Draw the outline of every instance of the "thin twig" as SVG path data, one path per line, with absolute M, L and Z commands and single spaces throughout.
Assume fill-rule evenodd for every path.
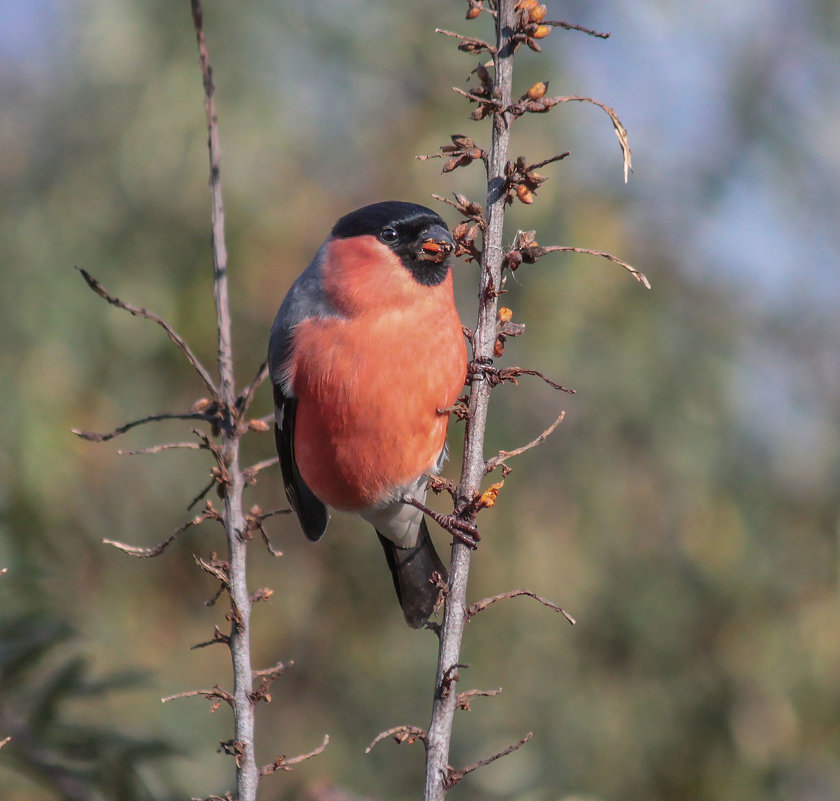
M 568 246 L 542 246 L 538 248 L 546 253 L 553 252 L 570 252 L 601 257 L 606 259 L 622 267 L 631 273 L 635 279 L 648 289 L 651 289 L 651 285 L 648 279 L 643 273 L 622 260 L 605 251 L 595 250 L 584 248 Z
M 470 605 L 466 611 L 467 618 L 470 619 L 477 614 L 496 602 L 516 597 L 524 596 L 532 598 L 547 607 L 563 615 L 568 622 L 572 625 L 576 623 L 575 619 L 561 607 L 546 598 L 526 589 L 517 589 L 482 599 Z
M 214 632 L 213 636 L 210 640 L 198 643 L 194 645 L 190 646 L 190 650 L 195 650 L 210 646 L 211 645 L 220 644 L 229 645 L 229 637 L 220 630 L 218 626 L 214 626 Z
M 140 425 L 167 420 L 198 420 L 211 421 L 216 417 L 197 412 L 191 413 L 163 413 L 150 415 L 146 417 L 126 423 L 110 432 L 104 433 L 93 432 L 76 429 L 71 429 L 71 432 L 83 439 L 94 442 L 104 442 L 119 436 Z
M 180 526 L 164 541 L 155 546 L 149 547 L 134 546 L 109 539 L 102 539 L 103 544 L 108 544 L 131 556 L 139 558 L 152 558 L 160 555 L 185 531 L 189 528 L 197 525 L 209 519 L 218 519 L 218 514 L 209 513 L 205 512 Z
M 173 695 L 161 698 L 161 703 L 167 703 L 173 700 L 182 698 L 199 696 L 224 702 L 233 707 L 233 697 L 229 692 L 222 689 L 216 684 L 213 689 L 207 690 L 193 690 L 177 693 Z M 214 710 L 219 706 L 214 706 Z
M 388 737 L 393 737 L 398 744 L 405 742 L 412 744 L 419 740 L 427 746 L 427 732 L 423 729 L 419 727 L 411 725 L 401 725 L 386 730 L 379 733 L 364 750 L 366 754 L 370 753 L 377 744 Z
M 466 98 L 482 104 L 487 104 L 496 107 L 500 106 L 499 101 L 493 100 L 470 93 L 458 87 L 454 86 L 452 90 Z
M 195 355 L 186 342 L 165 320 L 143 308 L 126 303 L 109 293 L 99 281 L 92 276 L 83 268 L 77 267 L 85 281 L 92 290 L 110 304 L 128 312 L 132 315 L 153 321 L 163 328 L 171 340 L 185 356 L 190 364 L 198 374 L 205 386 L 213 396 L 218 396 L 218 390 L 208 372 Z
M 282 514 L 290 514 L 293 509 L 286 507 L 284 508 L 280 508 L 263 513 L 260 513 L 259 516 L 260 521 L 264 521 L 270 517 Z
M 215 475 L 210 481 L 190 502 L 187 507 L 187 511 L 190 511 L 196 504 L 200 502 L 217 483 Z
M 535 163 L 528 165 L 528 171 L 530 171 L 543 167 L 547 165 L 567 158 L 571 153 L 571 151 L 565 151 L 551 157 Z
M 477 769 L 487 765 L 498 759 L 516 751 L 533 738 L 533 732 L 530 732 L 517 742 L 498 752 L 458 770 L 450 769 L 446 781 L 450 788 L 462 780 L 467 775 Z
M 266 547 L 270 554 L 277 558 L 284 556 L 282 551 L 274 547 L 267 532 L 266 531 L 263 525 L 263 520 L 259 518 L 257 525 L 259 531 Z M 287 513 L 292 510 L 280 510 L 276 513 Z
M 495 690 L 482 690 L 474 689 L 458 693 L 457 698 L 457 708 L 464 711 L 470 711 L 471 707 L 471 702 L 474 697 L 494 697 L 502 692 L 502 688 L 500 687 Z
M 310 752 L 291 758 L 287 758 L 284 756 L 278 757 L 274 762 L 259 769 L 259 773 L 260 777 L 269 775 L 279 770 L 290 771 L 295 765 L 319 755 L 324 751 L 329 742 L 329 735 L 325 734 L 322 743 Z
M 601 102 L 589 97 L 579 96 L 564 96 L 562 97 L 555 97 L 550 99 L 553 104 L 557 104 L 569 102 L 582 102 L 592 104 L 600 108 L 609 116 L 621 147 L 623 159 L 624 178 L 626 184 L 629 179 L 629 174 L 632 170 L 632 154 L 629 144 L 628 135 L 625 128 L 614 109 Z
M 548 438 L 564 419 L 565 415 L 565 411 L 563 411 L 550 426 L 546 429 L 536 438 L 527 444 L 513 450 L 509 451 L 500 450 L 496 456 L 488 459 L 485 465 L 486 472 L 489 473 L 496 469 L 500 464 L 504 464 L 507 459 L 520 455 L 541 444 Z
M 202 449 L 206 447 L 200 443 L 190 442 L 177 442 L 175 443 L 165 443 L 145 448 L 126 450 L 121 449 L 117 451 L 117 455 L 126 456 L 131 456 L 147 454 L 155 454 L 163 451 L 175 449 Z
M 261 461 L 243 469 L 243 473 L 245 474 L 247 483 L 250 483 L 253 478 L 261 471 L 278 463 L 279 461 L 279 457 L 275 456 Z
M 256 391 L 268 376 L 268 364 L 265 360 L 260 367 L 256 375 L 241 394 L 237 402 L 237 408 L 240 416 L 244 416 L 252 401 Z
M 495 48 L 487 42 L 481 40 L 444 29 L 436 28 L 434 32 L 447 36 L 459 39 L 465 45 L 471 47 L 470 52 L 477 53 L 485 50 L 492 54 L 495 54 Z
M 561 21 L 544 20 L 540 23 L 542 24 L 555 27 L 559 27 L 568 30 L 578 31 L 597 38 L 605 39 L 609 38 L 612 34 L 597 31 L 580 25 Z
M 290 660 L 288 663 L 277 662 L 273 667 L 253 671 L 254 678 L 267 677 L 275 677 L 283 673 L 294 665 L 294 661 Z

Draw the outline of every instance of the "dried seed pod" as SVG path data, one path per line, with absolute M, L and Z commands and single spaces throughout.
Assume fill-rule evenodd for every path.
M 518 198 L 523 204 L 532 204 L 534 200 L 532 191 L 524 184 L 518 184 L 515 191 Z
M 505 262 L 507 267 L 512 271 L 516 271 L 523 261 L 523 256 L 518 250 L 514 250 L 507 253 Z
M 532 100 L 538 100 L 542 98 L 546 95 L 548 87 L 548 82 L 543 82 L 541 81 L 536 83 L 527 90 L 527 97 Z
M 535 247 L 539 245 L 535 237 L 535 230 L 531 230 L 529 231 L 520 231 L 516 240 L 516 244 L 518 248 Z
M 552 27 L 548 25 L 539 25 L 532 35 L 533 39 L 542 39 L 548 36 L 552 32 Z
M 478 509 L 485 508 L 490 508 L 495 506 L 500 489 L 504 486 L 504 480 L 493 484 L 486 490 L 482 493 L 478 500 L 477 505 Z
M 547 13 L 547 9 L 545 5 L 537 3 L 535 3 L 534 7 L 529 10 L 529 18 L 531 22 L 536 22 L 538 23 L 545 19 Z
M 480 14 L 483 8 L 474 5 L 469 7 L 466 13 L 466 19 L 471 20 L 477 18 Z
M 513 315 L 512 310 L 506 307 L 502 307 L 498 309 L 497 315 L 500 321 L 504 323 L 508 322 L 512 319 Z

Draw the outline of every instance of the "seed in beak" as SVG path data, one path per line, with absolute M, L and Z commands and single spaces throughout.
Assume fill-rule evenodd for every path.
M 421 246 L 422 251 L 431 257 L 441 259 L 445 258 L 453 249 L 451 244 L 445 240 L 440 240 L 428 239 Z

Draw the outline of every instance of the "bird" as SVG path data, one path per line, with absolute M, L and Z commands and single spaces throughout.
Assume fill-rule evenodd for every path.
M 454 299 L 450 257 L 456 246 L 444 220 L 430 208 L 404 201 L 386 201 L 364 206 L 341 217 L 304 271 L 295 280 L 279 308 L 269 337 L 268 364 L 274 395 L 276 444 L 285 492 L 308 540 L 320 541 L 330 521 L 330 508 L 354 513 L 375 527 L 406 623 L 415 629 L 425 626 L 437 606 L 440 583 L 448 574 L 434 547 L 424 515 L 428 476 L 439 472 L 445 459 L 449 411 L 464 388 L 467 364 L 466 342 Z

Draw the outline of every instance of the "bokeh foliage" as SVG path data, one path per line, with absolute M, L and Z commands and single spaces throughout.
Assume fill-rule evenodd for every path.
M 536 381 L 496 390 L 487 452 L 528 442 L 565 407 L 568 418 L 547 444 L 519 459 L 494 511 L 487 514 L 472 574 L 474 598 L 522 586 L 553 598 L 578 618 L 576 629 L 525 598 L 493 606 L 467 628 L 465 686 L 505 689 L 456 719 L 454 759 L 467 763 L 534 730 L 529 746 L 469 778 L 457 794 L 514 801 L 578 798 L 631 801 L 818 800 L 840 798 L 840 715 L 837 573 L 840 389 L 836 212 L 840 170 L 835 144 L 839 21 L 835 4 L 811 2 L 792 18 L 785 3 L 650 3 L 549 4 L 552 15 L 613 31 L 607 43 L 556 30 L 545 42 L 546 55 L 522 54 L 517 83 L 550 77 L 553 92 L 593 95 L 617 109 L 630 133 L 637 173 L 626 188 L 610 124 L 596 109 L 566 106 L 516 124 L 513 149 L 536 159 L 570 148 L 572 157 L 549 168 L 534 209 L 513 208 L 509 230 L 537 228 L 539 240 L 611 250 L 645 270 L 655 286 L 651 294 L 599 259 L 556 255 L 517 272 L 505 301 L 529 332 L 508 345 L 506 363 L 538 368 L 579 391 L 568 399 Z M 202 389 L 159 329 L 108 307 L 87 291 L 73 266 L 83 265 L 120 297 L 166 316 L 209 364 L 214 350 L 204 132 L 200 80 L 186 1 L 38 0 L 26 11 L 7 1 L 0 77 L 0 239 L 3 243 L 0 372 L 5 393 L 0 469 L 0 584 L 4 613 L 43 631 L 58 618 L 80 632 L 76 646 L 100 677 L 129 669 L 149 672 L 148 684 L 109 698 L 110 720 L 94 705 L 77 704 L 73 719 L 181 748 L 153 778 L 172 793 L 194 797 L 227 787 L 230 765 L 214 744 L 230 735 L 227 713 L 190 698 L 161 706 L 158 697 L 228 679 L 227 652 L 187 647 L 207 638 L 222 612 L 202 605 L 216 590 L 193 565 L 192 554 L 223 550 L 222 532 L 205 523 L 152 563 L 132 560 L 100 544 L 103 537 L 152 545 L 185 520 L 185 505 L 206 482 L 209 460 L 190 451 L 129 458 L 73 438 L 70 428 L 105 429 L 150 412 L 186 410 Z M 440 177 L 436 162 L 413 162 L 460 132 L 481 136 L 450 89 L 474 65 L 431 29 L 463 29 L 461 3 L 354 2 L 207 4 L 207 28 L 218 88 L 238 371 L 245 382 L 260 363 L 275 307 L 339 214 L 360 204 L 391 197 L 431 203 L 430 194 L 456 190 L 482 199 L 479 167 Z M 433 635 L 404 627 L 375 541 L 357 521 L 337 515 L 326 541 L 310 547 L 290 519 L 276 518 L 270 529 L 283 558 L 252 548 L 252 584 L 276 591 L 254 614 L 257 667 L 295 659 L 257 719 L 262 761 L 311 749 L 327 731 L 332 742 L 321 758 L 263 784 L 264 798 L 294 798 L 303 785 L 332 780 L 357 792 L 399 801 L 418 797 L 421 746 L 363 748 L 379 730 L 404 722 L 427 723 L 435 659 Z M 3 799 L 36 801 L 56 796 L 20 776 L 0 750 Z M 189 437 L 189 425 L 172 423 L 123 437 L 122 448 Z M 463 321 L 473 324 L 474 266 L 455 272 Z M 279 475 L 266 472 L 251 496 L 268 510 L 281 502 Z M 270 435 L 253 435 L 245 448 L 254 462 L 272 454 Z M 269 392 L 263 387 L 255 412 L 269 412 Z

